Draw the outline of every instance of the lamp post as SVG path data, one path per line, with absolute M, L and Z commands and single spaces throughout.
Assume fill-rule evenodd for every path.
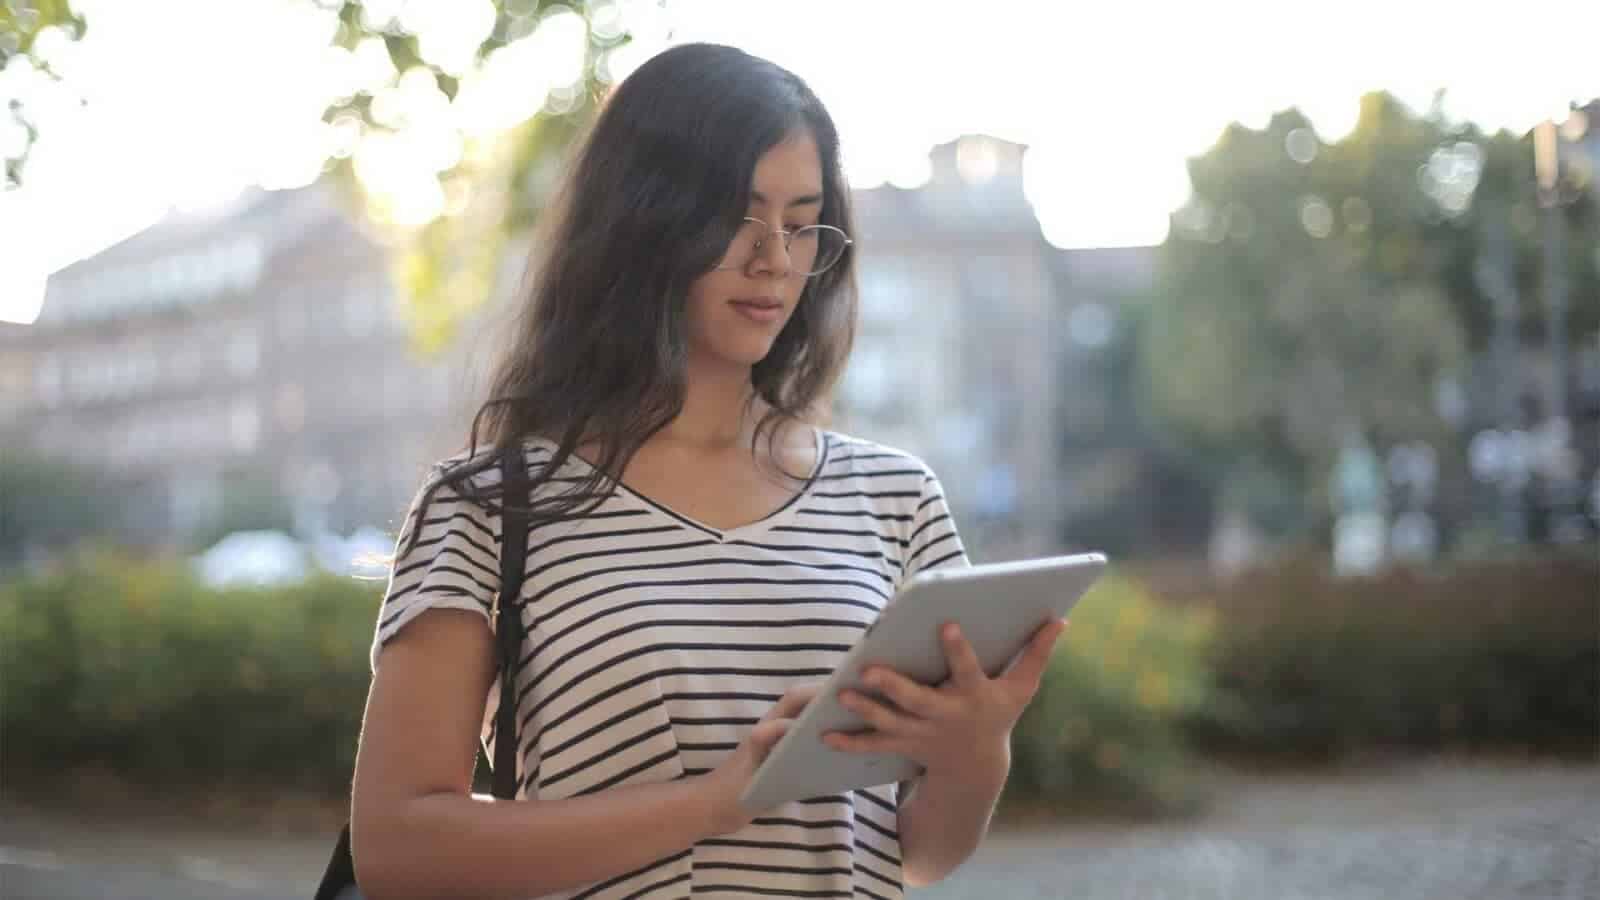
M 1557 125 L 1548 119 L 1536 125 L 1533 134 L 1535 174 L 1542 221 L 1542 283 L 1547 326 L 1546 331 L 1549 360 L 1551 369 L 1540 444 L 1540 465 L 1544 475 L 1544 497 L 1551 539 L 1560 542 L 1582 538 L 1583 528 L 1573 521 L 1580 494 L 1570 446 L 1571 422 L 1568 409 L 1566 346 L 1567 282 L 1565 264 L 1565 216 L 1561 198 L 1561 157 Z
M 1521 423 L 1517 323 L 1518 295 L 1512 273 L 1512 252 L 1504 221 L 1491 217 L 1482 223 L 1480 253 L 1474 274 L 1479 290 L 1490 298 L 1494 325 L 1490 353 L 1490 363 L 1497 392 L 1492 419 L 1497 420 L 1500 427 L 1482 430 L 1472 440 L 1470 458 L 1474 475 L 1497 489 L 1501 540 L 1517 546 L 1526 540 L 1526 524 L 1523 503 L 1523 479 L 1518 475 L 1517 455 L 1510 450 L 1522 446 L 1509 436 L 1519 433 Z

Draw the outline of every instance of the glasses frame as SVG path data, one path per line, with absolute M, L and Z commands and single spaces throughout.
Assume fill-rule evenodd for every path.
M 754 223 L 762 226 L 766 235 L 775 234 L 782 236 L 783 249 L 787 257 L 790 253 L 790 249 L 795 236 L 808 230 L 825 231 L 836 233 L 844 243 L 838 255 L 828 266 L 818 270 L 801 273 L 796 273 L 792 268 L 788 274 L 790 278 L 797 274 L 807 278 L 819 276 L 841 262 L 854 242 L 845 231 L 834 226 L 822 224 L 803 226 L 792 231 L 774 227 L 765 221 L 753 216 L 745 216 L 741 222 L 741 226 L 745 223 Z M 712 268 L 717 271 L 734 271 L 744 269 L 757 259 L 766 245 L 768 238 L 764 236 L 757 241 L 752 249 L 750 258 L 741 265 L 726 265 L 719 263 Z

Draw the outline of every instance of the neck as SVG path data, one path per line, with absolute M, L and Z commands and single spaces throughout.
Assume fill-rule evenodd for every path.
M 660 435 L 673 442 L 701 449 L 716 450 L 750 446 L 755 426 L 766 406 L 758 399 L 754 400 L 749 367 L 735 366 L 710 366 L 690 361 L 684 406 L 678 416 L 663 429 Z

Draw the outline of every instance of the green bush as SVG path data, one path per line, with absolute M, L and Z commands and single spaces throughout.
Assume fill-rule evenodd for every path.
M 1325 757 L 1374 745 L 1424 751 L 1449 747 L 1578 748 L 1593 754 L 1600 727 L 1600 565 L 1591 559 L 1462 564 L 1426 573 L 1398 570 L 1374 578 L 1334 579 L 1317 563 L 1295 563 L 1233 579 L 1120 571 L 1105 579 L 1077 606 L 1036 698 L 1013 734 L 1013 770 L 1005 801 L 1014 809 L 1167 811 L 1191 801 L 1192 751 Z M 140 783 L 204 786 L 221 782 L 343 791 L 349 777 L 368 680 L 367 652 L 381 587 L 371 582 L 322 577 L 291 588 L 210 590 L 173 565 L 87 557 L 55 572 L 0 585 L 0 747 L 8 776 L 94 767 Z
M 1119 809 L 1131 812 L 1170 811 L 1188 804 L 1192 794 L 1184 779 L 1190 760 L 1182 724 L 1218 703 L 1205 662 L 1210 629 L 1204 613 L 1159 606 L 1137 582 L 1113 575 L 1102 580 L 1076 607 L 1035 699 L 1012 734 L 1013 766 L 1006 802 L 1019 807 L 1041 807 L 1060 812 L 1078 808 Z
M 373 583 L 323 577 L 289 589 L 209 590 L 174 566 L 89 558 L 49 575 L 0 585 L 0 726 L 7 769 L 16 772 L 98 768 L 139 783 L 292 785 L 336 792 L 348 782 L 368 680 L 367 651 L 380 590 Z M 1017 730 L 1011 798 L 1030 805 L 1117 802 L 1149 807 L 1171 801 L 1183 755 L 1177 721 L 1207 697 L 1198 618 L 1164 611 L 1129 582 L 1110 578 L 1082 602 L 1048 672 L 1041 694 Z
M 50 771 L 96 766 L 144 782 L 293 784 L 319 788 L 348 782 L 368 679 L 367 651 L 380 591 L 373 583 L 325 577 L 284 589 L 207 589 L 175 566 L 99 558 L 76 562 L 55 573 L 0 585 L 0 728 L 8 770 Z
M 1423 751 L 1450 749 L 1594 752 L 1600 729 L 1600 562 L 1571 558 L 1463 563 L 1424 571 L 1395 569 L 1373 577 L 1335 579 L 1320 561 L 1301 561 L 1190 589 L 1191 597 L 1170 590 L 1167 598 L 1213 611 L 1217 625 L 1212 662 L 1220 688 L 1244 713 L 1221 717 L 1214 709 L 1191 720 L 1192 731 L 1210 751 L 1333 758 L 1352 750 L 1378 748 Z

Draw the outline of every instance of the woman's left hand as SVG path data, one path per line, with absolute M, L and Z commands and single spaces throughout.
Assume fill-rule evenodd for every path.
M 1066 622 L 1057 619 L 1038 628 L 1015 666 L 997 678 L 988 678 L 971 647 L 954 623 L 943 624 L 940 634 L 951 675 L 943 684 L 930 688 L 884 666 L 870 666 L 863 674 L 863 683 L 889 700 L 892 705 L 878 702 L 861 692 L 847 689 L 840 694 L 842 704 L 865 719 L 873 730 L 856 733 L 831 732 L 823 737 L 828 746 L 847 752 L 900 754 L 920 764 L 928 775 L 969 772 L 977 765 L 992 764 L 1003 768 L 1009 763 L 1009 733 L 1037 691 L 1053 647 Z

